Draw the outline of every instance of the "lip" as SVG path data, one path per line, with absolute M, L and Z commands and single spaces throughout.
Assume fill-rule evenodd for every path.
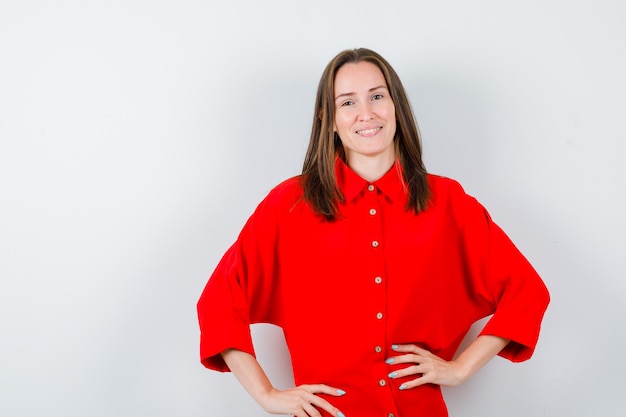
M 356 130 L 356 133 L 361 136 L 368 137 L 374 136 L 377 134 L 382 130 L 382 126 L 373 126 L 371 127 L 366 127 L 362 129 Z

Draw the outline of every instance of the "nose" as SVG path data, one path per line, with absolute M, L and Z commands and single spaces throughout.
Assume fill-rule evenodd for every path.
M 374 117 L 373 110 L 371 105 L 368 101 L 362 105 L 361 111 L 359 113 L 359 121 L 368 121 L 373 119 Z

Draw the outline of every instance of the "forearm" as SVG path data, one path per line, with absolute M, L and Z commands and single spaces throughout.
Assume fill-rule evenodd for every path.
M 480 369 L 504 348 L 510 341 L 500 337 L 488 335 L 480 335 L 454 360 L 460 372 L 460 376 L 463 381 L 468 379 Z
M 234 349 L 228 349 L 221 353 L 224 360 L 232 372 L 244 388 L 258 404 L 262 397 L 274 388 L 256 358 L 249 353 Z
M 245 389 L 260 406 L 267 412 L 273 414 L 282 414 L 316 416 L 320 415 L 318 409 L 324 410 L 334 417 L 345 417 L 340 411 L 326 400 L 316 395 L 322 393 L 334 396 L 340 396 L 346 393 L 342 390 L 322 384 L 310 385 L 304 385 L 284 390 L 278 390 L 273 387 L 265 373 L 254 356 L 243 351 L 232 349 L 228 349 L 221 353 L 227 365 Z

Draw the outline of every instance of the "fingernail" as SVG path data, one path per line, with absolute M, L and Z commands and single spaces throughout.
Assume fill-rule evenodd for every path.
M 390 358 L 385 361 L 387 362 L 385 363 L 390 364 L 394 362 L 394 358 Z
M 344 395 L 347 393 L 344 390 L 338 389 L 335 391 L 340 395 Z
M 388 374 L 388 377 L 393 378 L 397 376 L 397 372 L 392 372 Z
M 392 345 L 392 349 L 395 350 L 399 349 L 398 348 L 398 345 L 394 345 L 396 344 Z
M 340 410 L 337 414 L 338 417 L 345 417 L 345 416 Z
M 407 385 L 403 384 L 398 388 L 401 390 L 407 389 L 406 388 L 406 386 Z

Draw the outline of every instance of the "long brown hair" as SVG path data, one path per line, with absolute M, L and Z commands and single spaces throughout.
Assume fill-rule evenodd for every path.
M 376 52 L 365 48 L 341 51 L 330 61 L 323 73 L 317 89 L 315 108 L 310 140 L 303 165 L 302 178 L 304 197 L 312 206 L 314 211 L 331 221 L 336 219 L 338 212 L 338 204 L 345 200 L 337 183 L 335 173 L 335 160 L 338 155 L 345 160 L 345 153 L 340 139 L 333 129 L 335 116 L 334 89 L 335 76 L 340 68 L 347 63 L 369 62 L 377 66 L 382 72 L 394 103 L 397 122 L 394 140 L 395 154 L 401 164 L 405 183 L 409 196 L 406 209 L 418 213 L 426 208 L 430 194 L 427 182 L 427 172 L 422 160 L 421 137 L 410 104 L 398 75 L 388 62 Z

